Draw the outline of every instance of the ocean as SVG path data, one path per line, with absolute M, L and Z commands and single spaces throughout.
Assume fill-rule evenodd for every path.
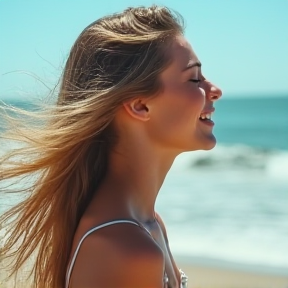
M 212 151 L 200 151 L 184 153 L 177 157 L 165 180 L 158 197 L 156 208 L 166 224 L 171 249 L 176 258 L 206 265 L 221 265 L 242 267 L 244 269 L 258 269 L 288 275 L 288 96 L 245 97 L 241 98 L 223 98 L 215 104 L 216 110 L 212 118 L 215 122 L 214 133 L 217 139 L 217 145 Z M 1 200 L 0 207 L 0 213 L 16 200 L 10 195 Z M 15 100 L 10 101 L 12 105 L 29 108 L 29 103 Z

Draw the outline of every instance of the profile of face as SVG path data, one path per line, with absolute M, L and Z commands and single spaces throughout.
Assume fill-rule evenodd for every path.
M 180 153 L 185 151 L 200 150 L 208 150 L 213 148 L 217 142 L 212 132 L 214 123 L 211 119 L 211 116 L 215 109 L 212 104 L 221 97 L 222 93 L 220 89 L 206 79 L 202 73 L 201 68 L 201 64 L 188 41 L 182 36 L 177 36 L 174 40 L 170 49 L 169 53 L 172 60 L 171 64 L 161 73 L 160 78 L 163 86 L 161 93 L 147 102 L 148 111 L 150 112 L 149 119 L 146 124 L 149 126 L 149 132 L 158 144 L 163 146 L 163 148 L 173 148 Z

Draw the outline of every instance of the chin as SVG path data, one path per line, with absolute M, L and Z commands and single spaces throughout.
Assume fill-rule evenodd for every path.
M 213 135 L 209 136 L 211 137 L 204 139 L 206 140 L 201 142 L 203 143 L 201 143 L 199 149 L 194 149 L 197 150 L 205 150 L 207 151 L 213 149 L 216 145 L 217 142 L 215 136 Z
M 216 145 L 217 142 L 215 137 L 214 136 L 213 134 L 210 140 L 209 138 L 210 142 L 209 140 L 207 144 L 206 142 L 205 145 L 206 143 L 205 148 L 201 149 L 204 150 L 209 150 L 213 149 Z
M 181 145 L 181 148 L 178 145 L 178 148 L 180 148 L 177 152 L 179 153 L 188 152 L 203 150 L 208 150 L 206 151 L 213 149 L 216 145 L 217 142 L 215 137 L 212 133 L 211 135 L 203 137 L 202 136 L 200 141 L 200 139 L 195 140 L 191 143 L 186 143 L 186 145 Z
M 212 150 L 216 145 L 216 141 L 214 144 L 209 146 L 202 149 L 200 150 L 206 150 L 204 151 Z

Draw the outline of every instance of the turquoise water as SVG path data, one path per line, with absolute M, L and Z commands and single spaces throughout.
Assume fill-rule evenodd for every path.
M 215 123 L 214 131 L 218 141 L 217 147 L 210 151 L 199 151 L 180 155 L 172 167 L 160 192 L 156 207 L 166 223 L 172 251 L 175 255 L 206 261 L 217 260 L 226 261 L 248 266 L 254 266 L 288 272 L 288 136 L 288 94 L 287 97 L 269 97 L 224 99 L 217 103 L 215 115 L 212 117 Z M 0 203 L 0 211 L 8 207 L 15 199 L 6 196 Z M 12 104 L 31 109 L 29 104 L 14 100 Z
M 216 103 L 216 110 L 214 119 L 217 123 L 214 130 L 218 140 L 221 143 L 241 143 L 261 148 L 276 149 L 283 149 L 288 150 L 288 93 L 287 96 L 279 97 L 267 97 L 227 99 L 222 99 Z

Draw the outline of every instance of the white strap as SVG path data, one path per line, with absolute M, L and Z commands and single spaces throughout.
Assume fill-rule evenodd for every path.
M 95 231 L 105 227 L 108 226 L 121 223 L 127 223 L 136 225 L 140 227 L 143 227 L 136 222 L 129 220 L 116 220 L 114 221 L 108 222 L 95 227 L 86 232 L 79 242 L 77 247 L 72 258 L 69 266 L 68 266 L 69 268 L 66 275 L 65 288 L 67 288 L 69 287 L 69 283 L 73 267 L 78 253 L 81 245 L 85 238 Z

